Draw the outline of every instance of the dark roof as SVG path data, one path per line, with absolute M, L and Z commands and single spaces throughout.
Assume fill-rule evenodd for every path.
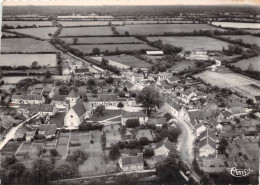
M 197 129 L 201 127 L 203 125 L 200 123 L 198 123 L 194 125 L 194 129 Z
M 256 101 L 260 101 L 260 96 L 255 96 Z
M 174 144 L 167 139 L 169 138 L 165 138 L 165 139 L 161 141 L 157 144 L 156 148 L 160 148 L 161 146 L 165 146 L 166 148 L 170 150 L 174 149 Z
M 209 122 L 212 126 L 216 127 L 219 123 L 215 118 L 213 118 L 209 120 Z
M 41 95 L 30 94 L 26 95 L 12 95 L 12 99 L 16 99 L 31 100 L 42 100 L 43 96 Z
M 0 120 L 0 127 L 5 128 L 3 129 L 8 129 L 13 126 L 13 122 L 7 119 L 3 119 L 5 120 Z
M 75 90 L 73 88 L 68 95 L 68 97 L 75 98 L 77 98 L 79 96 Z
M 30 132 L 33 130 L 31 128 L 24 125 L 23 125 L 17 129 L 15 133 L 15 138 L 23 138 L 26 132 Z
M 181 79 L 177 78 L 179 77 L 173 76 L 167 79 L 171 82 L 179 81 Z
M 39 112 L 53 112 L 53 110 L 55 106 L 56 105 L 45 104 L 41 104 L 40 109 L 39 107 Z
M 168 121 L 174 117 L 169 113 L 165 113 L 167 114 L 164 114 L 164 116 L 167 120 Z
M 211 130 L 207 129 L 207 130 L 201 133 L 199 137 L 199 140 L 202 140 L 204 137 L 209 138 L 214 141 L 216 141 L 216 139 L 217 139 L 215 135 Z
M 42 124 L 40 125 L 39 126 L 39 131 L 45 131 L 45 135 L 51 135 L 55 134 L 55 133 L 57 129 L 56 125 L 54 124 Z
M 117 101 L 117 95 L 104 94 L 100 94 L 99 96 L 99 100 L 102 101 Z
M 208 144 L 212 147 L 215 148 L 216 148 L 216 143 L 210 139 L 208 138 L 206 138 L 200 141 L 199 142 L 199 146 L 200 148 Z
M 85 73 L 89 72 L 89 69 L 87 68 L 85 69 L 75 69 L 75 73 Z
M 57 101 L 65 101 L 65 100 L 67 96 L 68 95 L 54 95 L 52 99 L 52 100 Z
M 92 105 L 91 107 L 90 103 L 84 102 L 83 100 L 79 100 L 72 108 L 78 116 L 79 117 L 80 117 L 87 111 L 88 111 L 92 109 Z
M 147 117 L 147 115 L 143 112 L 131 112 L 123 111 L 122 116 L 122 117 L 126 118 L 137 117 Z
M 135 156 L 132 156 L 122 157 L 122 165 L 132 165 L 139 164 L 143 164 L 143 155 L 139 155 Z
M 57 114 L 52 117 L 50 121 L 50 124 L 54 124 L 58 127 L 56 128 L 62 128 L 64 125 L 64 118 L 66 114 L 65 112 L 57 112 Z

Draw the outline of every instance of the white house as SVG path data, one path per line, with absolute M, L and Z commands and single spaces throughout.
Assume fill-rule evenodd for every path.
M 45 104 L 41 104 L 39 108 L 39 110 L 38 115 L 41 116 L 54 116 L 58 111 L 57 107 L 55 105 Z
M 45 101 L 45 99 L 43 95 L 36 95 L 32 94 L 29 94 L 25 95 L 12 95 L 12 103 L 15 104 L 43 104 Z
M 208 52 L 203 49 L 198 49 L 200 50 L 195 50 L 190 52 L 190 54 L 185 57 L 186 59 L 193 60 L 207 60 L 209 59 L 209 55 L 206 53 Z
M 167 139 L 169 138 L 165 138 L 165 139 L 159 142 L 154 150 L 154 153 L 155 157 L 167 157 L 172 149 L 174 149 L 174 147 L 175 145 L 171 142 Z
M 215 118 L 213 118 L 209 120 L 209 123 L 212 127 L 213 128 L 219 131 L 221 131 L 223 127 Z
M 126 125 L 126 121 L 130 119 L 138 119 L 140 124 L 143 125 L 141 124 L 146 124 L 148 120 L 148 116 L 143 112 L 131 112 L 123 111 L 122 113 L 122 117 L 121 122 L 124 127 Z
M 65 108 L 66 106 L 66 99 L 67 95 L 54 95 L 52 98 L 51 104 L 53 105 L 57 105 L 55 106 L 59 109 L 57 110 L 61 110 Z
M 142 171 L 144 168 L 143 155 L 142 153 L 138 153 L 137 156 L 122 156 L 119 160 L 119 165 L 121 169 L 123 172 L 138 171 Z
M 196 133 L 196 136 L 199 137 L 201 133 L 206 131 L 207 129 L 203 124 L 199 123 L 197 123 L 196 125 L 195 123 L 194 129 Z

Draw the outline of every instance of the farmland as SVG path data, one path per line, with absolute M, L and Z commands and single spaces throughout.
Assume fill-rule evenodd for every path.
M 177 20 L 161 21 L 145 20 L 146 21 L 140 20 L 138 21 L 125 21 L 125 24 L 155 24 L 159 23 L 160 24 L 175 23 L 175 24 L 180 23 L 187 23 L 185 24 L 193 23 L 193 21 Z
M 193 68 L 195 67 L 195 63 L 191 61 L 189 61 L 183 60 L 185 61 L 178 62 L 173 65 L 170 69 L 170 71 L 174 73 L 178 73 L 184 70 L 189 68 Z
M 249 23 L 233 22 L 212 22 L 213 25 L 224 27 L 235 28 L 247 28 L 260 29 L 260 24 L 258 23 Z
M 1 52 L 6 52 L 6 53 L 10 52 L 14 53 L 15 52 L 31 53 L 42 52 L 56 52 L 56 48 L 46 41 L 42 41 L 36 40 L 29 38 L 8 38 L 6 39 L 2 39 L 1 42 Z
M 147 50 L 153 50 L 157 49 L 153 47 L 146 44 L 103 44 L 101 45 L 70 45 L 74 48 L 78 49 L 83 52 L 88 53 L 92 53 L 93 48 L 99 48 L 100 50 L 100 52 L 105 52 L 107 49 L 109 52 L 113 52 L 117 50 L 118 49 L 120 51 L 138 51 L 142 49 Z
M 34 25 L 38 27 L 41 26 L 52 26 L 52 22 L 50 21 L 4 21 L 3 20 L 2 25 L 6 25 L 5 24 L 9 26 L 12 26 L 16 28 L 18 25 L 23 26 L 32 26 Z
M 75 36 L 94 35 L 113 35 L 113 33 L 110 27 L 75 27 L 71 28 L 63 28 L 59 36 Z
M 248 58 L 250 59 L 244 59 L 240 61 L 239 61 L 236 63 L 234 63 L 234 66 L 239 67 L 243 70 L 247 70 L 250 63 L 251 65 L 252 63 L 254 70 L 259 71 L 260 71 L 260 56 L 256 56 L 258 57 Z
M 109 24 L 109 21 L 57 21 L 61 24 L 62 24 L 63 27 L 67 27 L 80 26 L 104 26 Z M 123 21 L 111 21 L 112 24 L 117 25 L 122 25 L 123 23 Z
M 110 61 L 112 61 L 122 64 L 134 67 L 138 67 L 143 68 L 152 66 L 150 64 L 135 57 L 135 56 L 128 55 L 124 55 L 122 56 L 106 56 L 105 58 L 109 60 Z
M 50 39 L 50 37 L 48 35 L 49 33 L 54 34 L 57 29 L 58 28 L 52 27 L 44 27 L 40 28 L 32 28 L 16 29 L 12 29 L 8 31 L 11 31 L 19 33 L 33 36 L 38 37 L 44 39 Z
M 224 37 L 232 39 L 232 40 L 241 39 L 246 43 L 251 44 L 255 44 L 259 46 L 260 46 L 260 38 L 255 36 L 247 35 L 225 35 L 227 36 L 222 36 L 220 37 Z
M 113 43 L 142 43 L 144 42 L 134 37 L 78 37 L 78 39 L 77 43 L 80 44 L 96 44 Z M 73 37 L 69 38 L 62 38 L 66 43 L 73 44 Z
M 188 51 L 203 47 L 206 50 L 222 50 L 223 47 L 227 48 L 227 47 L 229 43 L 212 38 L 207 37 L 203 36 L 189 36 L 185 37 L 148 37 L 148 40 L 153 41 L 155 41 L 159 39 L 163 41 L 164 43 L 168 43 L 178 47 L 182 47 L 184 50 L 188 50 Z M 203 43 L 203 46 L 200 44 Z
M 2 54 L 1 57 L 1 61 L 0 66 L 26 66 L 30 67 L 32 63 L 32 62 L 36 61 L 40 66 L 47 66 L 51 67 L 56 66 L 57 62 L 56 61 L 56 54 Z
M 116 27 L 120 34 L 124 34 L 127 30 L 130 34 L 135 35 L 135 34 L 140 35 L 158 34 L 162 34 L 165 32 L 171 32 L 175 33 L 184 32 L 191 32 L 195 30 L 212 30 L 216 29 L 216 28 L 206 24 L 153 24 L 151 25 L 134 25 L 116 26 Z

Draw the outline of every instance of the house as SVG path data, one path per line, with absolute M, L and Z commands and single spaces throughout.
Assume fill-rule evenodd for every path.
M 243 134 L 243 138 L 251 139 L 255 139 L 259 140 L 259 132 L 255 126 L 250 126 L 245 128 L 245 133 Z
M 12 103 L 15 104 L 43 104 L 45 101 L 45 99 L 43 95 L 36 95 L 32 94 L 29 94 L 25 95 L 12 95 Z
M 30 141 L 34 138 L 35 134 L 35 132 L 33 131 L 28 131 L 25 133 L 26 139 L 26 141 Z
M 41 104 L 39 110 L 38 115 L 43 117 L 44 116 L 54 116 L 58 111 L 56 106 L 55 105 L 45 104 Z
M 143 112 L 131 112 L 123 111 L 122 113 L 122 117 L 121 122 L 124 127 L 126 125 L 126 121 L 130 119 L 138 119 L 140 124 L 146 124 L 148 120 L 148 116 Z
M 212 128 L 217 130 L 220 131 L 221 131 L 223 127 L 215 118 L 211 118 L 208 123 L 209 123 L 209 124 Z
M 181 99 L 186 103 L 189 103 L 192 98 L 196 96 L 196 93 L 188 89 L 187 89 L 182 92 L 180 94 Z
M 198 50 L 191 51 L 189 55 L 185 56 L 186 59 L 193 60 L 209 60 L 209 55 L 208 55 L 206 50 L 202 49 L 198 49 Z
M 20 104 L 17 110 L 17 113 L 24 116 L 26 118 L 28 118 L 38 113 L 40 106 L 39 104 Z
M 31 93 L 31 94 L 38 95 L 42 95 L 43 93 L 43 88 L 34 88 Z
M 146 51 L 147 56 L 148 55 L 155 56 L 160 56 L 164 55 L 164 52 L 162 51 Z
M 23 141 L 25 138 L 26 140 L 26 133 L 28 132 L 32 132 L 32 129 L 29 127 L 25 125 L 23 125 L 17 129 L 14 135 L 14 140 Z
M 216 151 L 216 139 L 217 141 L 216 137 L 213 132 L 208 129 L 206 131 L 200 134 L 199 139 L 199 155 L 205 157 L 207 157 L 211 155 L 215 155 Z
M 182 105 L 180 104 L 177 103 L 179 102 L 172 100 L 174 99 L 168 98 L 167 98 L 165 103 L 165 107 L 170 111 L 170 113 L 176 117 L 179 117 L 179 113 L 182 108 Z
M 143 155 L 142 153 L 138 153 L 137 156 L 122 156 L 119 160 L 119 166 L 123 172 L 138 171 L 142 171 L 144 168 Z
M 155 157 L 161 158 L 161 157 L 165 158 L 169 155 L 170 151 L 175 149 L 175 144 L 168 140 L 168 138 L 166 138 L 164 139 L 158 143 L 155 149 L 154 148 L 154 153 Z
M 64 118 L 64 125 L 67 127 L 78 128 L 79 125 L 86 119 L 91 117 L 93 113 L 93 109 L 90 103 L 88 102 L 84 102 L 83 100 L 79 100 L 74 106 L 69 109 Z
M 78 93 L 73 89 L 72 89 L 66 98 L 66 99 L 69 103 L 69 106 L 72 107 L 77 103 L 80 97 Z
M 200 158 L 198 164 L 199 164 L 199 168 L 205 172 L 208 173 L 220 173 L 224 171 L 226 171 L 226 170 L 228 166 L 225 165 L 225 161 L 221 159 L 204 158 Z M 227 161 L 226 163 L 228 164 Z M 232 167 L 234 167 L 233 165 Z
M 157 81 L 166 80 L 172 77 L 173 77 L 172 73 L 166 72 L 159 72 L 157 76 Z
M 56 105 L 57 109 L 59 110 L 63 110 L 66 106 L 66 99 L 67 95 L 54 95 L 52 98 L 51 105 Z
M 46 139 L 49 139 L 55 136 L 56 134 L 56 132 L 57 128 L 55 124 L 43 124 L 39 125 L 38 131 L 38 135 L 44 135 Z
M 170 84 L 176 84 L 181 80 L 179 78 L 175 76 L 172 76 L 166 79 L 166 81 Z
M 204 131 L 200 134 L 198 138 L 200 141 L 206 138 L 210 138 L 212 141 L 216 142 L 217 140 L 217 138 L 213 132 L 214 131 L 212 131 L 207 128 L 206 131 Z
M 8 85 L 2 85 L 0 88 L 1 91 L 9 94 L 11 93 L 14 88 L 15 90 L 15 85 L 10 85 L 12 84 Z
M 205 132 L 207 129 L 203 124 L 199 123 L 198 123 L 194 125 L 194 129 L 196 133 L 196 136 L 199 137 L 201 133 Z
M 100 105 L 104 105 L 106 107 L 110 106 L 114 106 L 116 107 L 118 103 L 119 103 L 118 98 L 116 94 L 99 94 L 97 98 L 89 98 L 89 102 L 92 106 L 94 108 Z
M 194 127 L 198 122 L 202 123 L 204 120 L 204 116 L 202 111 L 200 110 L 191 110 L 187 111 L 184 111 L 183 115 L 184 119 L 189 125 L 193 130 L 194 128 Z
M 134 83 L 139 83 L 143 82 L 144 78 L 144 77 L 143 73 L 133 73 L 130 78 L 130 82 L 136 84 Z

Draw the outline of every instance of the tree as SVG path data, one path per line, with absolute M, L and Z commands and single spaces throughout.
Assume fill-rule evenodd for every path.
M 100 116 L 103 116 L 105 112 L 105 106 L 104 105 L 100 105 L 96 107 L 95 112 L 97 114 Z
M 129 128 L 134 128 L 140 126 L 140 124 L 139 119 L 130 119 L 126 120 L 126 127 Z
M 220 141 L 219 148 L 218 146 L 219 153 L 224 154 L 227 146 L 228 146 L 228 141 L 226 139 L 222 138 Z
M 129 91 L 128 90 L 127 87 L 124 87 L 123 90 L 125 92 Z
M 144 146 L 150 143 L 149 142 L 149 141 L 147 137 L 142 137 L 139 139 L 140 145 Z
M 118 96 L 122 98 L 123 97 L 125 97 L 125 92 L 123 91 L 119 91 L 118 94 Z
M 87 102 L 88 100 L 88 98 L 86 94 L 84 94 L 82 98 L 84 102 Z
M 93 48 L 92 52 L 94 56 L 95 55 L 99 55 L 100 53 L 100 49 L 98 48 Z
M 111 84 L 113 84 L 114 80 L 114 78 L 113 77 L 109 77 L 105 79 L 106 83 Z
M 211 179 L 209 175 L 210 174 L 204 173 L 202 177 L 200 182 L 202 183 L 200 184 L 207 185 L 213 185 L 214 184 Z
M 64 85 L 60 87 L 59 90 L 60 95 L 68 95 L 70 91 L 69 87 Z
M 122 108 L 124 107 L 124 104 L 121 102 L 120 101 L 117 105 L 117 107 Z
M 48 36 L 50 37 L 54 36 L 50 33 L 48 33 Z
M 96 86 L 96 83 L 94 79 L 88 79 L 87 84 L 88 86 L 92 87 Z
M 127 31 L 125 31 L 125 36 L 129 36 L 129 32 Z
M 51 149 L 50 152 L 51 156 L 55 157 L 59 155 L 58 151 L 55 149 Z
M 150 148 L 146 148 L 148 149 L 145 149 L 144 154 L 145 157 L 152 157 L 154 154 L 154 150 Z
M 32 62 L 31 67 L 32 68 L 37 68 L 38 64 L 38 63 L 39 62 L 36 61 Z
M 110 159 L 114 160 L 114 161 L 118 159 L 119 158 L 121 154 L 118 147 L 114 145 L 114 147 L 113 145 L 110 149 L 109 154 Z
M 148 116 L 149 116 L 152 110 L 153 109 L 157 107 L 158 108 L 160 108 L 164 103 L 163 99 L 160 94 L 154 87 L 150 86 L 143 88 L 142 91 L 139 92 L 136 98 L 136 102 L 142 104 L 142 106 L 146 108 L 146 112 Z
M 50 78 L 51 76 L 51 74 L 49 70 L 47 70 L 45 74 L 46 79 L 47 78 Z
M 70 164 L 63 164 L 61 165 L 55 169 L 55 173 L 54 171 L 55 177 L 53 178 L 58 179 L 63 179 L 76 177 L 78 175 L 78 171 L 75 168 L 75 167 Z
M 78 41 L 78 38 L 77 37 L 73 37 L 73 44 L 76 45 Z
M 72 155 L 68 155 L 67 159 L 66 160 L 73 163 L 73 162 L 79 164 L 83 164 L 84 161 L 88 159 L 88 156 L 86 152 L 82 150 L 77 150 L 75 151 L 74 151 Z
M 32 184 L 43 185 L 48 184 L 48 183 L 50 179 L 50 174 L 51 174 L 54 167 L 51 163 L 50 161 L 46 161 L 41 159 L 38 160 L 33 162 L 32 178 Z

